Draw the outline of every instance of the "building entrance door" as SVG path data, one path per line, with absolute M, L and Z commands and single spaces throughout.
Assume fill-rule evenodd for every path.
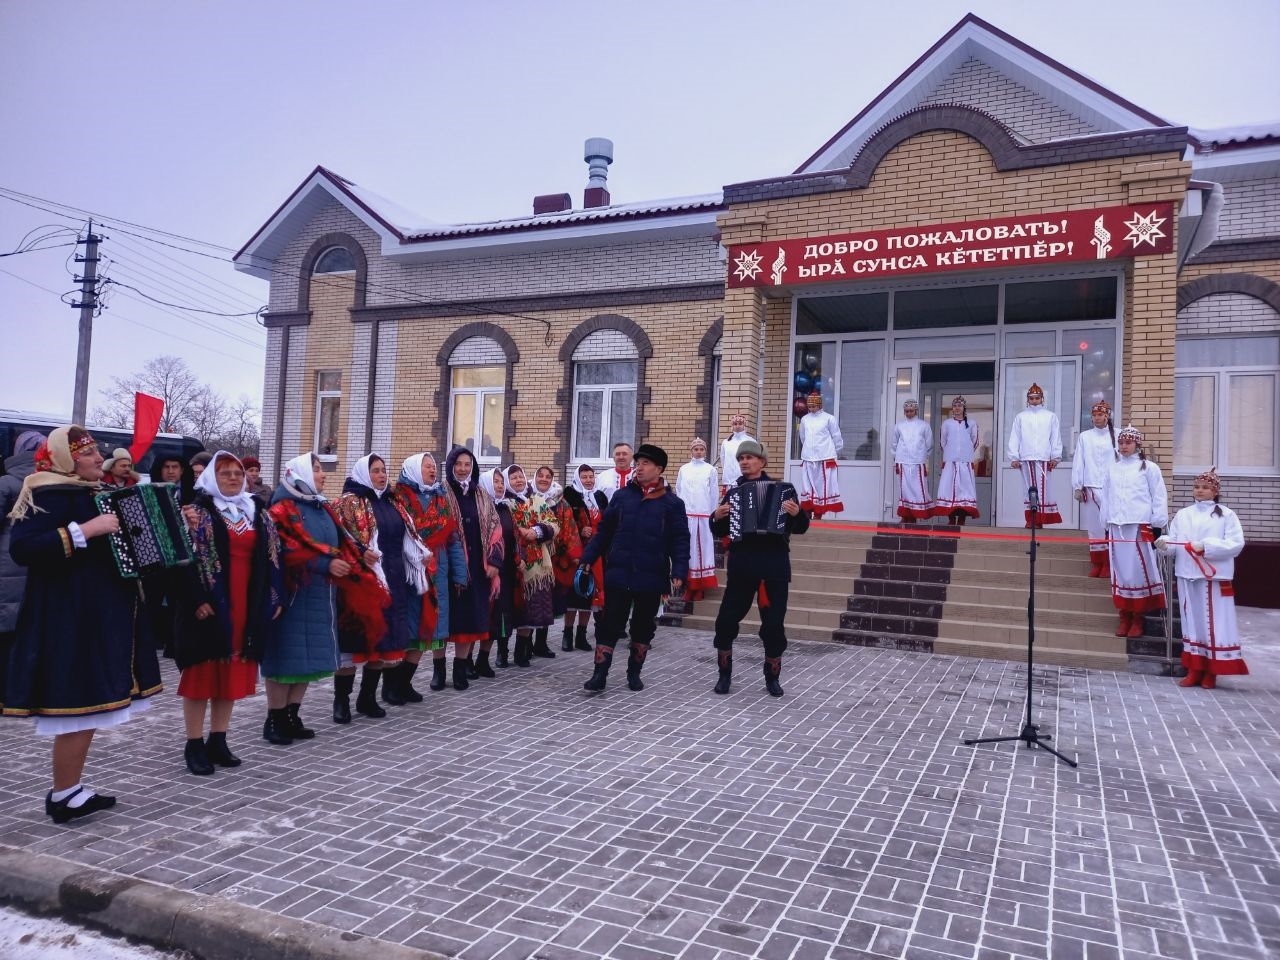
M 928 475 L 931 481 L 931 493 L 935 495 L 942 470 L 941 429 L 943 423 L 951 416 L 951 400 L 958 395 L 963 395 L 967 403 L 967 418 L 978 426 L 978 448 L 974 456 L 976 495 L 980 517 L 976 520 L 970 519 L 966 523 L 988 525 L 993 523 L 992 503 L 993 445 L 992 441 L 995 412 L 995 392 L 993 379 L 936 383 L 930 383 L 930 369 L 927 365 L 922 372 L 923 383 L 920 398 L 921 415 L 931 427 L 934 438 L 934 445 L 928 466 Z M 987 367 L 993 375 L 992 364 L 963 364 L 967 367 Z

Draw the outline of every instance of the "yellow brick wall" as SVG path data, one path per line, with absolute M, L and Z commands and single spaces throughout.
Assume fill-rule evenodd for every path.
M 786 239 L 1156 201 L 1182 202 L 1191 167 L 1176 154 L 1094 161 L 1017 171 L 998 172 L 989 154 L 978 142 L 958 132 L 932 131 L 906 140 L 884 158 L 866 189 L 740 205 L 719 217 L 724 245 Z M 1137 422 L 1142 422 L 1153 446 L 1167 462 L 1173 409 L 1173 340 L 1176 328 L 1176 254 L 1135 259 L 1126 268 L 1123 410 Z M 785 451 L 785 439 L 779 435 L 780 412 L 791 401 L 791 359 L 788 354 L 790 299 L 784 296 L 762 308 L 768 323 L 764 432 L 772 450 Z M 739 397 L 749 397 L 753 408 L 757 373 L 754 365 L 729 365 L 728 357 L 750 356 L 750 348 L 741 342 L 756 304 L 766 302 L 756 290 L 736 289 L 726 291 L 721 430 L 727 430 L 727 414 Z
M 315 443 L 317 371 L 335 369 L 342 372 L 342 405 L 340 411 L 338 445 L 340 469 L 344 466 L 351 398 L 355 391 L 365 392 L 367 384 L 354 384 L 351 365 L 354 329 L 349 312 L 354 303 L 355 274 L 335 274 L 324 277 L 324 282 L 309 284 L 309 307 L 312 312 L 310 325 L 306 328 L 307 344 L 302 403 L 302 416 L 299 423 L 285 425 L 298 431 L 293 438 L 301 450 L 312 450 Z

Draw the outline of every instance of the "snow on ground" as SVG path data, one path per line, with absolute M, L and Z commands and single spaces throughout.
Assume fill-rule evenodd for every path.
M 191 956 L 184 951 L 168 952 L 132 944 L 125 940 L 73 925 L 58 918 L 32 916 L 5 906 L 0 906 L 0 956 L 6 960 L 186 960 Z

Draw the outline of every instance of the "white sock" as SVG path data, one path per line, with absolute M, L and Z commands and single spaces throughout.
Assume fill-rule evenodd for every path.
M 73 808 L 79 808 L 95 796 L 95 791 L 86 787 L 77 794 L 72 797 L 68 803 L 68 807 Z
M 55 802 L 60 802 L 66 799 L 78 790 L 82 789 L 81 784 L 77 784 L 62 791 L 53 791 L 50 798 Z

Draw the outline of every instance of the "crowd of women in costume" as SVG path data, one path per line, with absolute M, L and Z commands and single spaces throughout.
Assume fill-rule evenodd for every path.
M 308 452 L 287 462 L 274 491 L 258 483 L 258 463 L 221 451 L 185 463 L 160 456 L 152 466 L 151 481 L 176 485 L 195 561 L 140 581 L 121 576 L 108 541 L 120 522 L 97 507 L 96 494 L 139 481 L 127 451 L 117 450 L 109 463 L 85 429 L 75 426 L 20 437 L 0 484 L 0 701 L 6 716 L 35 717 L 37 733 L 53 737 L 52 782 L 44 812 L 59 824 L 111 806 L 116 800 L 81 783 L 94 731 L 125 722 L 161 690 L 157 647 L 177 663 L 186 737 L 184 760 L 193 775 L 241 765 L 228 740 L 235 703 L 255 693 L 260 672 L 268 701 L 261 736 L 282 747 L 316 736 L 302 717 L 308 685 L 333 676 L 332 722 L 342 725 L 424 701 L 415 681 L 425 653 L 430 655 L 430 690 L 466 691 L 474 681 L 496 679 L 495 668 L 528 668 L 539 658 L 555 658 L 548 634 L 562 617 L 561 652 L 594 650 L 587 629 L 604 602 L 600 561 L 596 559 L 589 595 L 577 592 L 581 561 L 614 493 L 629 484 L 631 447 L 619 443 L 613 467 L 600 473 L 584 462 L 563 488 L 550 467 L 482 467 L 468 448 L 454 448 L 441 465 L 431 453 L 415 453 L 394 470 L 376 453 L 358 459 L 337 495 L 326 496 L 327 476 L 317 455 Z M 1247 673 L 1236 636 L 1230 577 L 1244 540 L 1235 514 L 1217 503 L 1220 486 L 1212 471 L 1196 479 L 1195 502 L 1166 526 L 1164 484 L 1158 467 L 1143 458 L 1140 433 L 1127 427 L 1102 454 L 1077 453 L 1085 472 L 1076 491 L 1097 510 L 1125 633 L 1142 613 L 1164 605 L 1152 547 L 1177 549 L 1188 684 L 1211 687 L 1219 674 Z M 739 417 L 721 449 L 721 484 L 697 439 L 675 485 L 689 522 L 689 591 L 694 597 L 717 584 L 710 521 L 724 484 L 736 482 L 736 448 L 751 439 Z M 1100 434 L 1113 432 L 1102 405 Z

